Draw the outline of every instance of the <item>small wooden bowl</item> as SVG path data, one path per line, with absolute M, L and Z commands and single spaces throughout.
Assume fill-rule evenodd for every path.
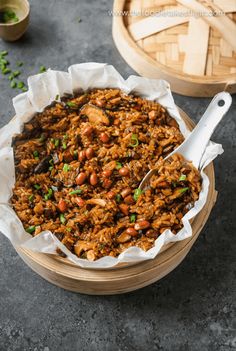
M 215 183 L 213 162 L 205 168 L 205 173 L 209 176 L 210 183 L 207 201 L 204 207 L 198 215 L 191 221 L 193 234 L 190 238 L 175 243 L 171 243 L 163 247 L 161 252 L 153 259 L 139 263 L 130 263 L 118 265 L 111 269 L 84 269 L 74 264 L 67 259 L 63 259 L 58 256 L 41 253 L 37 253 L 21 247 L 14 247 L 19 255 L 30 268 L 45 279 L 54 284 L 67 290 L 86 294 L 97 295 L 107 295 L 124 293 L 135 290 L 148 285 L 162 278 L 178 266 L 190 250 L 204 226 L 215 203 L 217 194 L 215 190 Z M 193 129 L 194 124 L 188 116 L 180 109 L 181 115 L 189 129 Z
M 26 0 L 1 0 L 0 7 L 0 11 L 7 8 L 11 9 L 16 11 L 16 13 L 20 12 L 20 17 L 18 22 L 14 23 L 0 23 L 0 36 L 3 40 L 8 41 L 15 41 L 19 39 L 25 32 L 27 29 L 29 23 L 30 7 L 29 2 Z

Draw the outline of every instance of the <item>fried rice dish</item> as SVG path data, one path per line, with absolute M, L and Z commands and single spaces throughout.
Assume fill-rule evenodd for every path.
M 182 218 L 198 198 L 201 188 L 201 177 L 199 171 L 180 155 L 176 154 L 167 160 L 164 158 L 185 140 L 177 123 L 159 103 L 147 100 L 135 95 L 128 95 L 118 89 L 94 89 L 85 93 L 64 97 L 59 101 L 59 97 L 41 113 L 35 114 L 31 120 L 25 124 L 22 133 L 15 136 L 12 143 L 14 154 L 16 180 L 11 203 L 27 232 L 34 236 L 49 229 L 77 257 L 92 261 L 105 256 L 116 257 L 130 246 L 136 246 L 146 251 L 153 247 L 157 238 L 168 228 L 175 234 L 183 227 Z M 151 178 L 150 185 L 143 192 L 139 188 L 139 184 L 147 172 L 153 168 L 157 169 L 155 175 Z

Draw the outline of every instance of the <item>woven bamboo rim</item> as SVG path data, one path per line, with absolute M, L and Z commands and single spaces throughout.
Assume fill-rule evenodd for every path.
M 213 162 L 206 167 L 205 171 L 209 178 L 210 182 L 208 197 L 206 204 L 200 213 L 193 219 L 192 224 L 193 234 L 191 237 L 179 242 L 169 244 L 152 260 L 144 261 L 140 263 L 133 264 L 119 265 L 112 269 L 84 269 L 74 264 L 69 260 L 53 255 L 38 253 L 19 247 L 14 247 L 19 255 L 30 268 L 42 277 L 52 283 L 67 290 L 88 294 L 97 295 L 105 295 L 118 294 L 135 290 L 148 285 L 160 279 L 173 270 L 185 257 L 198 237 L 206 222 L 215 203 L 217 195 L 215 188 L 215 180 Z M 181 115 L 189 129 L 193 128 L 194 124 L 188 116 L 180 109 Z
M 171 85 L 172 91 L 181 94 L 189 96 L 209 97 L 215 95 L 217 92 L 225 90 L 231 93 L 236 93 L 236 52 L 228 42 L 223 38 L 220 32 L 207 24 L 204 18 L 196 22 L 196 18 L 191 18 L 181 24 L 175 25 L 171 24 L 171 18 L 165 17 L 169 24 L 169 28 L 147 36 L 150 23 L 142 22 L 148 20 L 147 16 L 128 15 L 118 15 L 126 11 L 143 14 L 148 13 L 144 11 L 166 11 L 180 8 L 178 1 L 174 0 L 115 0 L 113 8 L 113 37 L 116 45 L 122 56 L 131 67 L 141 75 L 150 78 L 161 78 L 167 80 Z M 202 0 L 198 2 L 205 4 L 210 2 L 220 6 L 226 10 L 227 15 L 218 18 L 220 22 L 223 17 L 231 20 L 234 26 L 236 19 L 236 13 L 228 11 L 236 10 L 235 2 L 231 0 L 226 1 L 222 0 Z M 154 19 L 163 26 L 168 25 L 164 22 L 162 25 L 158 17 Z M 231 42 L 233 41 L 232 35 L 235 36 L 235 47 L 236 45 L 236 39 L 235 32 L 231 34 Z M 173 24 L 177 18 L 173 17 Z M 199 56 L 196 51 L 200 51 Z

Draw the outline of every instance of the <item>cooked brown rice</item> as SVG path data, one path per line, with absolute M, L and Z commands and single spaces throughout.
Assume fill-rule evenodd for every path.
M 201 187 L 200 173 L 180 155 L 174 155 L 171 159 L 164 161 L 166 156 L 182 143 L 183 137 L 175 120 L 170 117 L 166 109 L 156 102 L 146 100 L 134 95 L 128 95 L 117 89 L 96 89 L 76 96 L 63 98 L 61 102 L 55 102 L 41 113 L 36 114 L 31 121 L 25 124 L 22 134 L 16 136 L 13 141 L 16 175 L 16 182 L 11 201 L 14 209 L 28 232 L 34 236 L 45 230 L 51 230 L 65 246 L 79 257 L 94 260 L 107 255 L 115 257 L 130 246 L 137 246 L 146 251 L 153 246 L 156 238 L 168 228 L 175 234 L 183 227 L 181 219 L 198 197 Z M 138 188 L 141 180 L 148 171 L 155 166 L 157 174 L 152 177 L 149 188 L 142 193 Z

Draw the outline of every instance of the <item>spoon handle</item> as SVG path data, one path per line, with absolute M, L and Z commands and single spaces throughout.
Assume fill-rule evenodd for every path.
M 201 119 L 188 138 L 171 154 L 168 157 L 176 153 L 182 154 L 187 160 L 192 161 L 195 167 L 198 168 L 204 152 L 207 145 L 216 127 L 227 112 L 230 107 L 232 102 L 232 98 L 230 94 L 226 92 L 221 92 L 214 96 L 208 107 L 203 115 Z

